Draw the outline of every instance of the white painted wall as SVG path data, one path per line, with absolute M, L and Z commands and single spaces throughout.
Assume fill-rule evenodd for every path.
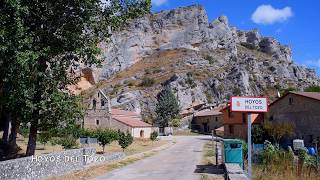
M 144 137 L 142 138 L 150 138 L 150 136 L 152 132 L 152 128 L 150 127 L 145 127 L 141 128 L 132 128 L 132 136 L 135 138 L 141 138 L 140 136 L 140 132 L 141 130 L 144 131 Z

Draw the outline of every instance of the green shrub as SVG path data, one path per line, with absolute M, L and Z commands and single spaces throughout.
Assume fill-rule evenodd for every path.
M 158 132 L 157 131 L 153 131 L 150 136 L 150 140 L 155 141 L 156 140 L 158 136 Z
M 49 142 L 51 138 L 51 134 L 47 132 L 41 132 L 38 137 L 38 141 L 45 146 L 47 143 L 48 142 Z
M 133 143 L 133 138 L 129 132 L 127 130 L 127 133 L 121 132 L 119 129 L 118 133 L 119 135 L 118 142 L 119 144 L 123 150 L 124 151 L 127 147 Z
M 97 130 L 84 129 L 80 129 L 80 134 L 79 138 L 80 136 L 85 137 L 96 137 L 97 135 Z
M 252 139 L 253 143 L 258 144 L 260 144 L 264 142 L 266 136 L 266 132 L 264 128 L 262 127 L 264 126 L 258 125 L 253 125 L 252 128 Z
M 24 126 L 21 126 L 19 129 L 19 133 L 25 138 L 27 138 L 29 134 L 29 128 Z
M 155 80 L 152 78 L 147 77 L 143 77 L 142 82 L 141 80 L 140 86 L 149 87 L 153 86 L 155 84 Z
M 320 92 L 320 86 L 319 86 L 311 85 L 313 86 L 309 86 L 303 90 L 306 92 Z
M 185 83 L 189 85 L 189 87 L 193 88 L 197 87 L 197 85 L 194 80 L 191 76 L 188 76 L 185 82 L 187 82 Z
M 69 135 L 64 138 L 60 138 L 59 142 L 58 140 L 58 145 L 59 143 L 62 147 L 63 146 L 64 149 L 70 149 L 77 148 L 78 146 L 78 142 L 77 144 L 76 138 L 72 137 L 74 136 Z
M 209 55 L 205 55 L 204 58 L 206 60 L 210 63 L 208 64 L 214 64 L 216 62 L 213 58 L 213 57 Z
M 118 140 L 119 135 L 118 134 L 115 130 L 109 129 L 98 129 L 96 133 L 96 136 L 100 146 L 102 146 L 103 150 L 103 154 L 104 153 L 105 147 L 106 145 L 111 143 L 112 142 L 116 140 Z
M 128 86 L 136 86 L 136 81 L 131 79 L 132 80 L 125 80 L 124 83 L 125 84 Z
M 172 119 L 171 124 L 173 127 L 180 127 L 181 123 L 181 119 L 177 118 L 173 118 L 175 119 Z

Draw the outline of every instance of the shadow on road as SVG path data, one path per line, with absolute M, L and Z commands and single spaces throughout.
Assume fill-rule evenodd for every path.
M 212 174 L 223 175 L 225 171 L 224 172 L 224 168 L 223 165 L 213 165 L 209 164 L 211 165 L 196 165 L 196 169 L 195 169 L 194 173 L 201 173 Z

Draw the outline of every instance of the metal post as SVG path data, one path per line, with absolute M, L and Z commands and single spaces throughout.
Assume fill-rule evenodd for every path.
M 251 113 L 248 113 L 248 124 L 247 122 L 248 126 L 248 176 L 249 180 L 252 180 L 252 165 L 251 150 L 252 149 L 251 144 L 252 144 L 251 141 Z

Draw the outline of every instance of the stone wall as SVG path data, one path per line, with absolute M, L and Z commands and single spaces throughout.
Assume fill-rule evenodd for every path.
M 0 162 L 0 180 L 25 179 L 41 179 L 45 177 L 53 176 L 57 175 L 61 175 L 68 172 L 86 167 L 88 165 L 97 163 L 102 162 L 114 160 L 121 159 L 125 156 L 123 153 L 117 153 L 105 156 L 101 155 L 96 155 L 96 150 L 93 148 L 82 148 L 80 149 L 68 150 L 61 152 L 54 153 L 43 155 L 38 155 L 22 158 Z
M 295 127 L 295 135 L 291 138 L 286 140 L 290 141 L 294 138 L 300 138 L 304 139 L 304 143 L 308 146 L 312 143 L 313 139 L 320 138 L 320 122 L 319 124 L 320 117 L 320 113 L 319 109 L 320 105 L 320 101 L 313 99 L 293 94 L 289 94 L 275 103 L 270 106 L 269 111 L 268 118 L 272 123 L 272 121 L 281 122 L 286 122 L 293 123 Z

